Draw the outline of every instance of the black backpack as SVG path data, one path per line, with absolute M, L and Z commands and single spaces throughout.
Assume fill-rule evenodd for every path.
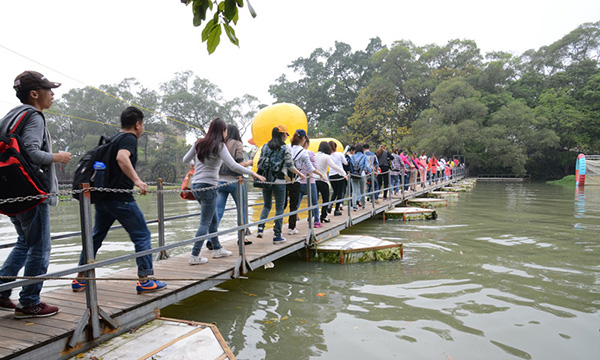
M 24 146 L 19 135 L 22 129 L 32 115 L 39 111 L 31 108 L 17 114 L 14 118 L 10 119 L 6 118 L 2 119 L 3 129 L 6 129 L 6 133 L 0 135 L 0 200 L 5 199 L 30 196 L 47 195 L 51 187 L 51 178 L 46 174 L 49 170 L 33 163 Z M 42 197 L 25 201 L 9 202 L 0 205 L 0 213 L 12 216 L 27 211 L 42 203 L 46 199 Z
M 119 137 L 126 133 L 120 133 L 111 138 L 101 136 L 97 146 L 93 149 L 87 152 L 79 161 L 74 171 L 72 187 L 73 190 L 80 190 L 79 185 L 87 182 L 92 187 L 112 188 L 117 179 L 110 176 L 110 161 L 116 158 L 116 153 L 112 146 Z M 91 191 L 91 202 L 94 203 L 107 197 L 108 192 L 100 191 Z M 97 162 L 101 162 L 105 165 L 105 169 L 101 170 L 96 170 L 93 165 Z M 73 193 L 73 198 L 81 201 L 81 192 Z M 101 178 L 99 171 L 103 172 Z

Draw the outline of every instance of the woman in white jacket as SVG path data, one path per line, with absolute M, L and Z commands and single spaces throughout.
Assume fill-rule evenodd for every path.
M 316 169 L 322 174 L 327 174 L 327 170 L 328 166 L 330 169 L 338 174 L 343 174 L 343 178 L 347 181 L 344 169 L 335 164 L 331 156 L 331 148 L 328 142 L 322 141 L 319 145 L 318 151 L 316 155 Z M 316 180 L 317 190 L 321 195 L 323 199 L 323 203 L 329 202 L 329 185 L 327 177 L 324 179 L 317 175 L 315 175 Z M 322 208 L 320 216 L 320 223 L 326 223 L 331 221 L 326 218 L 329 212 L 330 206 L 324 205 Z M 341 179 L 337 181 L 342 181 Z

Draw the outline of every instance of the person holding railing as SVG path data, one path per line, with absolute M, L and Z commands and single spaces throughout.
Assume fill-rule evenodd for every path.
M 136 253 L 151 249 L 151 234 L 147 226 L 144 215 L 135 200 L 131 191 L 134 187 L 138 187 L 141 195 L 146 195 L 148 191 L 148 185 L 140 178 L 135 169 L 137 161 L 137 150 L 138 140 L 144 132 L 144 115 L 140 109 L 130 106 L 123 111 L 120 116 L 121 132 L 112 139 L 110 151 L 111 158 L 107 165 L 115 189 L 130 190 L 126 192 L 107 192 L 105 197 L 95 203 L 95 215 L 93 233 L 92 231 L 94 259 L 113 223 L 117 221 L 124 227 L 134 245 Z M 165 288 L 167 284 L 150 277 L 154 273 L 151 254 L 136 258 L 137 272 L 139 280 L 136 285 L 136 290 L 138 294 L 155 291 Z M 85 274 L 81 271 L 72 282 L 71 287 L 74 292 L 79 292 L 84 290 L 86 286 L 85 280 L 81 279 Z M 85 264 L 84 254 L 82 250 L 80 257 L 79 265 Z
M 316 155 L 316 167 L 322 175 L 327 173 L 327 168 L 330 169 L 330 179 L 332 178 L 331 174 L 342 174 L 342 177 L 335 181 L 340 184 L 330 183 L 335 190 L 336 186 L 340 188 L 347 179 L 343 168 L 335 163 L 333 159 L 332 150 L 330 144 L 323 140 L 319 145 L 318 151 Z M 329 194 L 329 184 L 326 179 L 319 178 L 316 179 L 317 189 L 323 199 L 323 203 L 326 203 L 330 201 Z M 327 223 L 331 221 L 327 217 L 327 216 L 333 206 L 323 206 L 321 211 L 320 218 L 321 223 Z M 333 193 L 332 200 L 337 196 Z M 343 158 L 343 154 L 339 153 L 338 154 Z
M 394 148 L 391 154 L 392 158 L 391 163 L 391 182 L 392 187 L 391 194 L 398 195 L 400 188 L 401 184 L 400 177 L 402 173 L 403 165 L 397 148 Z
M 381 172 L 378 174 L 377 178 L 378 184 L 384 188 L 383 195 L 383 200 L 387 200 L 388 189 L 390 185 L 389 176 L 388 172 L 391 170 L 390 161 L 394 159 L 386 149 L 385 145 L 381 144 L 376 153 L 377 158 Z
M 270 141 L 262 147 L 258 165 L 260 169 L 261 164 L 269 164 L 269 170 L 274 178 L 274 182 L 263 187 L 262 192 L 264 203 L 260 216 L 260 220 L 267 219 L 271 210 L 273 197 L 275 200 L 275 216 L 279 216 L 284 213 L 286 197 L 286 182 L 285 175 L 287 171 L 304 179 L 304 175 L 297 170 L 292 159 L 292 156 L 288 148 L 285 144 L 285 141 L 289 135 L 286 125 L 279 125 L 272 129 L 272 137 Z M 282 235 L 283 218 L 279 218 L 274 221 L 273 234 L 273 244 L 278 244 L 287 241 Z M 257 237 L 262 239 L 265 226 L 263 223 L 258 226 L 258 232 Z M 304 130 L 298 130 L 293 136 L 296 138 L 296 133 L 300 131 L 304 132 L 304 136 L 306 136 Z M 292 216 L 294 216 L 294 227 L 296 219 L 294 215 L 290 215 L 290 222 Z M 290 209 L 296 203 L 290 202 Z
M 52 106 L 54 93 L 52 89 L 59 87 L 60 83 L 52 82 L 40 73 L 33 71 L 25 71 L 15 78 L 13 88 L 22 104 L 12 109 L 0 122 L 1 134 L 7 134 L 17 119 L 24 119 L 12 129 L 22 139 L 26 153 L 30 155 L 32 163 L 39 167 L 41 176 L 50 184 L 49 193 L 57 193 L 58 184 L 52 163 L 59 162 L 66 165 L 71 159 L 71 154 L 67 152 L 53 153 L 45 118 L 42 111 Z M 51 240 L 49 206 L 56 206 L 58 202 L 57 196 L 50 196 L 36 207 L 9 217 L 18 235 L 16 244 L 4 262 L 0 271 L 1 276 L 16 276 L 24 266 L 24 276 L 39 276 L 47 273 L 51 249 Z M 4 291 L 0 294 L 0 310 L 14 311 L 14 318 L 48 317 L 58 313 L 59 308 L 40 301 L 40 297 L 43 281 L 23 286 L 19 296 L 19 303 L 15 304 L 10 299 L 11 289 Z M 1 284 L 15 280 L 0 280 Z M 14 183 L 19 179 L 7 179 Z M 29 113 L 27 120 L 22 118 Z
M 226 206 L 227 198 L 231 195 L 235 203 L 237 208 L 241 208 L 243 213 L 243 219 L 247 219 L 247 205 L 245 202 L 245 196 L 242 197 L 242 203 L 238 203 L 238 197 L 236 181 L 242 174 L 232 170 L 226 165 L 222 163 L 219 173 L 219 183 L 220 187 L 217 190 L 217 201 L 216 205 L 217 217 L 217 228 L 223 216 Z M 236 162 L 245 167 L 253 165 L 253 160 L 244 161 L 244 153 L 242 140 L 237 126 L 232 124 L 227 124 L 227 137 L 225 140 L 226 145 L 229 152 Z M 207 241 L 207 248 L 212 251 L 212 241 Z M 242 183 L 242 194 L 246 191 L 245 187 Z M 252 244 L 250 240 L 245 240 L 246 245 Z
M 345 167 L 348 165 L 348 161 L 345 155 L 340 152 L 337 152 L 337 143 L 332 140 L 328 142 L 331 150 L 330 157 L 332 161 L 338 168 L 342 168 L 343 172 L 336 172 L 335 167 L 331 167 L 329 173 L 329 178 L 332 189 L 332 196 L 330 200 L 334 201 L 343 199 L 344 197 L 347 182 L 347 172 Z M 337 202 L 334 207 L 330 207 L 330 213 L 332 208 L 335 208 L 334 212 L 334 216 L 338 216 L 342 215 L 341 208 L 342 210 L 342 202 Z M 344 177 L 346 181 L 341 181 Z
M 195 166 L 195 170 L 192 180 L 192 190 L 201 207 L 201 214 L 200 223 L 195 236 L 198 237 L 218 231 L 218 222 L 216 210 L 217 192 L 216 188 L 219 177 L 218 173 L 222 163 L 226 164 L 231 170 L 253 176 L 260 180 L 265 181 L 264 177 L 238 164 L 230 154 L 225 143 L 227 135 L 227 125 L 222 119 L 217 118 L 211 121 L 208 131 L 205 136 L 197 141 L 183 158 L 183 162 Z M 207 263 L 208 259 L 200 255 L 204 240 L 199 240 L 194 245 L 188 263 L 194 265 Z M 212 258 L 218 258 L 232 256 L 231 252 L 222 247 L 216 236 L 211 239 L 212 245 Z
M 300 163 L 298 170 L 307 176 L 310 174 L 314 174 L 318 176 L 318 178 L 327 179 L 325 175 L 316 168 L 316 156 L 313 151 L 308 150 L 311 141 L 306 136 L 303 146 L 304 150 L 298 159 Z M 308 194 L 308 186 L 311 186 L 311 197 L 308 202 L 310 207 L 318 204 L 318 195 L 316 181 L 317 177 L 311 177 L 309 184 L 307 179 L 300 179 L 300 192 L 298 202 L 298 209 L 304 194 Z M 312 209 L 314 220 L 313 226 L 316 228 L 322 227 L 319 215 L 319 208 Z
M 357 144 L 355 147 L 355 152 L 352 156 L 351 159 L 354 171 L 351 175 L 352 191 L 352 200 L 353 210 L 357 212 L 359 204 L 365 209 L 366 205 L 364 191 L 366 184 L 365 176 L 373 171 L 366 155 L 363 153 L 364 149 L 362 144 Z

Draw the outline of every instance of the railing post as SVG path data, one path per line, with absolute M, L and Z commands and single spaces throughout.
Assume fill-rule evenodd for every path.
M 241 226 L 245 224 L 244 211 L 246 207 L 243 201 L 245 197 L 244 193 L 243 178 L 239 176 L 236 185 L 236 201 L 238 205 L 237 207 L 237 225 Z M 245 229 L 239 229 L 238 232 L 238 243 L 240 263 L 240 274 L 243 275 L 247 273 L 246 265 L 245 246 Z
M 351 199 L 347 201 L 347 224 L 348 228 L 351 224 L 352 218 L 352 215 L 351 217 L 353 206 L 355 206 L 355 204 L 353 204 L 352 195 L 352 174 L 348 175 L 347 193 L 345 197 Z
M 403 166 L 401 178 L 401 190 L 402 200 L 404 203 L 405 195 L 405 181 L 406 169 L 403 164 Z
M 164 186 L 163 179 L 158 177 L 157 182 L 157 200 L 158 222 L 158 246 L 161 247 L 165 245 L 165 234 L 164 197 L 164 191 L 163 193 Z M 169 258 L 169 256 L 166 250 L 158 252 L 156 256 L 156 261 L 157 261 Z
M 245 209 L 244 214 L 244 224 L 248 224 L 249 222 L 249 217 L 248 219 L 249 213 L 249 208 L 248 189 L 248 185 L 246 181 L 244 180 L 243 185 L 244 183 L 243 190 L 243 197 L 244 201 L 243 205 Z M 245 235 L 251 235 L 251 232 L 249 228 L 245 228 Z
M 100 318 L 107 322 L 110 326 L 116 329 L 118 325 L 114 320 L 99 307 L 98 303 L 97 290 L 95 278 L 95 269 L 85 271 L 86 283 L 85 291 L 86 295 L 86 303 L 87 307 L 73 332 L 73 334 L 67 345 L 72 348 L 77 344 L 77 339 L 88 324 L 91 328 L 92 339 L 98 339 L 101 335 Z M 88 183 L 79 185 L 83 192 L 80 198 L 80 220 L 82 239 L 82 245 L 83 259 L 86 264 L 93 263 L 94 259 L 92 228 L 92 215 L 91 204 L 90 187 Z
M 388 194 L 389 208 L 392 208 L 392 199 L 393 189 L 391 177 L 391 170 L 388 170 L 387 172 L 388 184 Z
M 313 210 L 309 210 L 308 213 L 309 232 L 308 232 L 305 243 L 308 247 L 310 245 L 311 241 L 313 241 L 315 237 L 314 236 L 314 227 Z M 306 178 L 307 184 L 306 183 L 307 189 L 307 195 L 308 199 L 307 203 L 309 208 L 314 205 L 316 205 L 317 204 L 312 204 L 312 193 L 311 174 L 308 174 Z M 318 205 L 318 200 L 317 203 Z

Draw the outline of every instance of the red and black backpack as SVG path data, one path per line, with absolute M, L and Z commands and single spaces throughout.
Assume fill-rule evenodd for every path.
M 1 120 L 4 125 L 6 121 L 8 126 L 3 126 L 5 132 L 0 134 L 0 213 L 12 216 L 30 210 L 44 201 L 44 197 L 6 202 L 2 200 L 41 195 L 47 195 L 50 190 L 50 178 L 41 167 L 33 163 L 21 141 L 20 134 L 24 126 L 33 114 L 40 112 L 30 107 L 11 118 L 5 118 Z

